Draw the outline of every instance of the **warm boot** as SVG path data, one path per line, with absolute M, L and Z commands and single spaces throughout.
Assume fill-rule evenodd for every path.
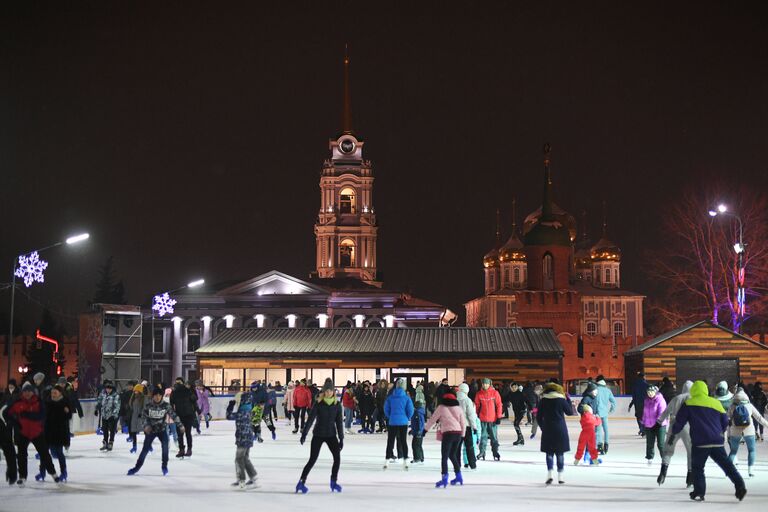
M 558 482 L 559 484 L 563 484 L 565 483 L 564 480 L 563 472 L 558 472 Z
M 342 487 L 338 484 L 336 480 L 331 480 L 330 483 L 330 488 L 332 492 L 337 492 L 341 493 L 342 491 Z
M 689 494 L 690 499 L 696 501 L 705 501 L 705 498 L 703 494 L 698 494 L 694 491 Z
M 657 481 L 658 485 L 662 485 L 665 481 L 666 476 L 667 472 L 668 466 L 667 464 L 662 464 L 661 467 L 660 472 L 657 478 Z
M 744 497 L 747 493 L 747 491 L 745 487 L 739 487 L 741 488 L 737 488 L 735 494 L 736 498 L 740 501 L 742 501 Z
M 450 481 L 451 486 L 452 485 L 456 485 L 458 484 L 463 486 L 463 478 L 461 473 L 460 471 L 455 473 L 455 478 Z
M 185 454 L 185 450 L 182 448 L 180 448 L 178 453 L 176 454 L 176 458 L 184 458 Z
M 553 480 L 553 474 L 552 470 L 548 470 L 548 476 L 546 481 L 545 482 L 546 485 L 548 485 L 552 484 Z
M 605 454 L 604 447 L 605 446 L 601 443 L 600 442 L 597 446 L 597 448 L 598 454 L 603 455 Z
M 306 486 L 304 481 L 300 480 L 297 484 L 295 488 L 295 493 L 297 493 L 302 492 L 300 493 L 305 494 L 308 492 L 308 488 Z
M 448 474 L 446 473 L 447 474 L 442 474 L 441 480 L 437 482 L 436 481 L 435 487 L 437 488 L 441 488 L 439 487 L 445 488 L 448 484 Z

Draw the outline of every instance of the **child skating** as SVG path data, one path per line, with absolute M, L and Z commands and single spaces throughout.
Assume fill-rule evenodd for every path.
M 601 423 L 601 419 L 593 414 L 592 408 L 588 405 L 583 405 L 580 423 L 582 428 L 578 442 L 577 451 L 575 455 L 574 465 L 578 465 L 584 455 L 586 449 L 591 459 L 590 464 L 595 466 L 603 462 L 598 457 L 598 453 L 596 443 L 596 429 Z

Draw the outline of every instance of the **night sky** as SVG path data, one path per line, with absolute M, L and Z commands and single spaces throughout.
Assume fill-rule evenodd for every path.
M 600 233 L 602 201 L 607 201 L 609 236 L 623 248 L 622 279 L 624 287 L 644 293 L 652 287 L 640 272 L 643 254 L 656 247 L 659 219 L 685 185 L 717 177 L 768 188 L 765 149 L 768 142 L 768 17 L 764 2 L 603 2 L 244 2 L 43 2 L 7 1 L 0 6 L 0 280 L 9 281 L 13 256 L 85 229 L 93 236 L 84 246 L 50 250 L 46 285 L 33 287 L 34 304 L 19 298 L 19 317 L 38 319 L 44 303 L 65 321 L 84 309 L 93 292 L 99 265 L 112 254 L 131 302 L 144 301 L 154 292 L 174 288 L 199 275 L 211 282 L 252 277 L 275 268 L 303 279 L 313 269 L 315 245 L 312 228 L 319 205 L 319 176 L 329 140 L 341 131 L 343 44 L 351 46 L 353 125 L 375 167 L 374 203 L 379 219 L 379 268 L 386 283 L 410 287 L 417 296 L 446 304 L 464 316 L 462 303 L 482 293 L 482 257 L 494 244 L 495 208 L 502 208 L 505 237 L 509 235 L 512 197 L 517 197 L 519 220 L 541 203 L 543 142 L 551 142 L 555 201 L 578 217 L 585 208 L 593 241 Z M 0 297 L 0 318 L 7 317 L 8 291 Z

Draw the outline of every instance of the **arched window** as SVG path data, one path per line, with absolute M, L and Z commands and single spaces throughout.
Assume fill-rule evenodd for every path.
M 222 333 L 226 328 L 226 321 L 224 320 L 222 320 L 217 324 L 216 329 L 216 333 L 217 335 Z
M 577 357 L 579 358 L 583 358 L 584 356 L 584 344 L 583 340 L 580 336 L 577 341 Z
M 355 202 L 356 198 L 354 189 L 350 187 L 346 187 L 341 190 L 339 199 L 340 211 L 341 214 L 352 214 L 356 213 L 356 206 Z
M 187 346 L 187 352 L 193 352 L 200 348 L 201 332 L 201 327 L 200 323 L 195 321 L 190 323 L 186 328 Z
M 353 326 L 352 322 L 348 320 L 343 320 L 336 324 L 336 328 L 352 328 Z
M 611 273 L 609 268 L 606 268 L 605 271 L 605 283 L 610 283 L 611 281 Z
M 624 337 L 624 331 L 623 324 L 619 322 L 615 322 L 613 325 L 613 332 L 614 336 L 619 337 Z
M 273 328 L 289 328 L 289 323 L 287 319 L 285 318 L 281 318 L 275 322 L 273 326 Z
M 353 240 L 349 239 L 345 239 L 341 241 L 339 248 L 339 261 L 341 267 L 355 267 L 355 244 Z
M 586 323 L 586 331 L 588 335 L 592 336 L 596 335 L 597 331 L 597 326 L 596 322 L 591 321 Z
M 515 267 L 513 270 L 513 281 L 515 284 L 519 284 L 520 282 L 520 269 L 519 267 Z
M 614 269 L 614 283 L 619 283 L 619 278 L 618 269 Z
M 509 268 L 504 268 L 503 281 L 503 285 L 508 285 L 509 283 Z
M 554 288 L 554 271 L 553 256 L 548 253 L 543 256 L 542 262 L 543 289 L 550 290 Z

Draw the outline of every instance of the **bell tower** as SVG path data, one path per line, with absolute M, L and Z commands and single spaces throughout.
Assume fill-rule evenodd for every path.
M 316 275 L 321 278 L 339 278 L 350 277 L 378 286 L 377 275 L 377 224 L 372 200 L 373 172 L 370 161 L 363 159 L 363 140 L 354 134 L 352 127 L 350 81 L 349 73 L 350 60 L 345 48 L 344 65 L 344 91 L 342 121 L 342 133 L 329 141 L 330 158 L 324 162 L 320 180 L 320 208 L 314 230 L 316 237 Z

